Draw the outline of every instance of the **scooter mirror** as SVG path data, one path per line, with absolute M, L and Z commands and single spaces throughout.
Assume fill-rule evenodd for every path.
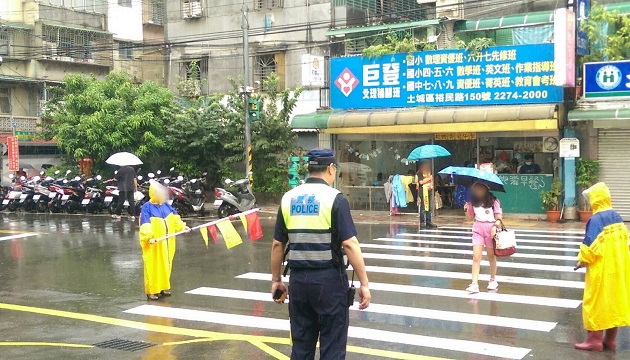
M 60 172 L 60 170 L 57 170 L 53 173 L 56 175 L 58 175 Z
M 40 174 L 42 176 L 46 173 L 43 171 L 41 171 Z
M 184 177 L 183 179 L 183 176 L 178 176 L 177 179 L 179 181 L 183 181 Z
M 81 177 L 79 176 L 77 176 L 73 179 L 76 181 L 80 181 L 81 179 Z
M 9 174 L 9 178 L 12 179 L 16 178 L 15 177 L 13 174 Z
M 39 176 L 34 176 L 32 180 L 36 182 L 40 180 L 42 178 Z
M 118 172 L 118 171 L 117 169 L 114 173 L 116 176 Z
M 72 171 L 71 170 L 67 170 L 66 173 L 66 175 L 70 174 Z
M 170 180 L 169 179 L 165 179 L 164 182 L 165 184 L 169 184 L 170 182 Z
M 231 179 L 228 178 L 225 180 L 225 184 L 229 184 L 233 182 Z
M 201 175 L 204 177 L 206 177 L 208 174 L 209 173 L 205 172 Z
M 173 167 L 172 167 L 170 168 L 170 172 L 172 172 L 176 169 Z
M 21 176 L 20 178 L 22 181 L 26 180 L 26 177 L 25 176 Z
M 64 184 L 67 184 L 68 182 L 67 178 L 66 180 L 65 178 L 63 181 Z
M 195 182 L 196 184 L 197 179 L 192 179 L 190 182 L 194 184 Z
M 136 178 L 140 181 L 142 181 L 143 177 L 144 176 L 140 175 Z
M 161 170 L 159 170 L 155 173 L 157 173 L 157 175 L 161 175 L 162 171 L 161 173 Z
M 101 181 L 102 180 L 102 176 L 101 175 L 97 175 L 96 178 L 97 181 Z
M 155 174 L 153 173 L 148 173 L 148 177 L 151 179 L 155 177 Z

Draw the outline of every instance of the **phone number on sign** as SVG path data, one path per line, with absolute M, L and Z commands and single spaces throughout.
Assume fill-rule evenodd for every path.
M 525 91 L 503 92 L 496 92 L 493 94 L 494 100 L 499 100 L 520 99 L 526 100 L 531 99 L 546 99 L 548 96 L 548 91 L 544 90 L 533 90 L 529 91 Z

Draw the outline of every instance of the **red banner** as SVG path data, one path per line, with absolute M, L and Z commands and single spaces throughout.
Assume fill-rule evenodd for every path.
M 8 163 L 9 171 L 19 171 L 19 151 L 18 138 L 14 136 L 9 136 L 11 137 L 7 137 L 8 157 Z

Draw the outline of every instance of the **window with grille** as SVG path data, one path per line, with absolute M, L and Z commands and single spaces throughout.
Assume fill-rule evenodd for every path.
M 125 42 L 120 42 L 118 45 L 119 58 L 122 59 L 133 59 L 134 48 L 134 44 L 133 43 Z
M 207 80 L 208 74 L 208 58 L 201 58 L 199 59 L 191 60 L 181 64 L 180 69 L 181 77 L 187 80 Z
M 94 51 L 99 51 L 98 49 L 105 49 L 107 45 L 111 48 L 111 43 L 107 34 L 85 30 L 75 29 L 43 24 L 42 27 L 42 36 L 44 51 L 44 57 L 57 60 L 69 61 L 82 60 L 90 62 L 97 60 L 106 60 L 104 54 L 101 59 L 95 57 Z M 111 51 L 109 57 L 111 60 Z
M 283 90 L 285 85 L 285 74 L 284 53 L 277 53 L 273 54 L 266 54 L 255 56 L 254 75 L 254 81 L 258 81 L 262 90 L 267 90 L 265 87 L 265 81 L 273 72 L 277 75 L 279 80 L 278 87 L 279 90 Z
M 10 114 L 11 112 L 11 106 L 10 97 L 11 93 L 9 88 L 0 88 L 0 113 L 5 114 Z
M 148 9 L 149 13 L 149 22 L 153 24 L 159 25 L 163 25 L 164 9 L 164 0 L 150 0 L 150 8 Z
M 123 7 L 127 7 L 131 8 L 132 6 L 132 0 L 118 0 L 118 5 Z
M 203 16 L 203 11 L 202 0 L 182 0 L 182 17 L 185 19 L 190 19 L 199 18 Z
M 284 0 L 254 0 L 255 4 L 255 9 L 266 9 L 283 8 L 284 4 Z
M 10 35 L 9 29 L 7 28 L 0 28 L 0 55 L 7 56 L 9 55 Z

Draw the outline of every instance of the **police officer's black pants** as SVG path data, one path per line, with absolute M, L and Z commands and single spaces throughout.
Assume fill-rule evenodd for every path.
M 349 322 L 349 311 L 347 301 L 348 281 L 347 272 L 334 268 L 326 269 L 291 269 L 289 289 L 289 307 L 292 341 L 293 345 L 292 349 L 291 360 L 314 360 L 318 338 L 320 342 L 320 360 L 345 360 L 347 338 Z

